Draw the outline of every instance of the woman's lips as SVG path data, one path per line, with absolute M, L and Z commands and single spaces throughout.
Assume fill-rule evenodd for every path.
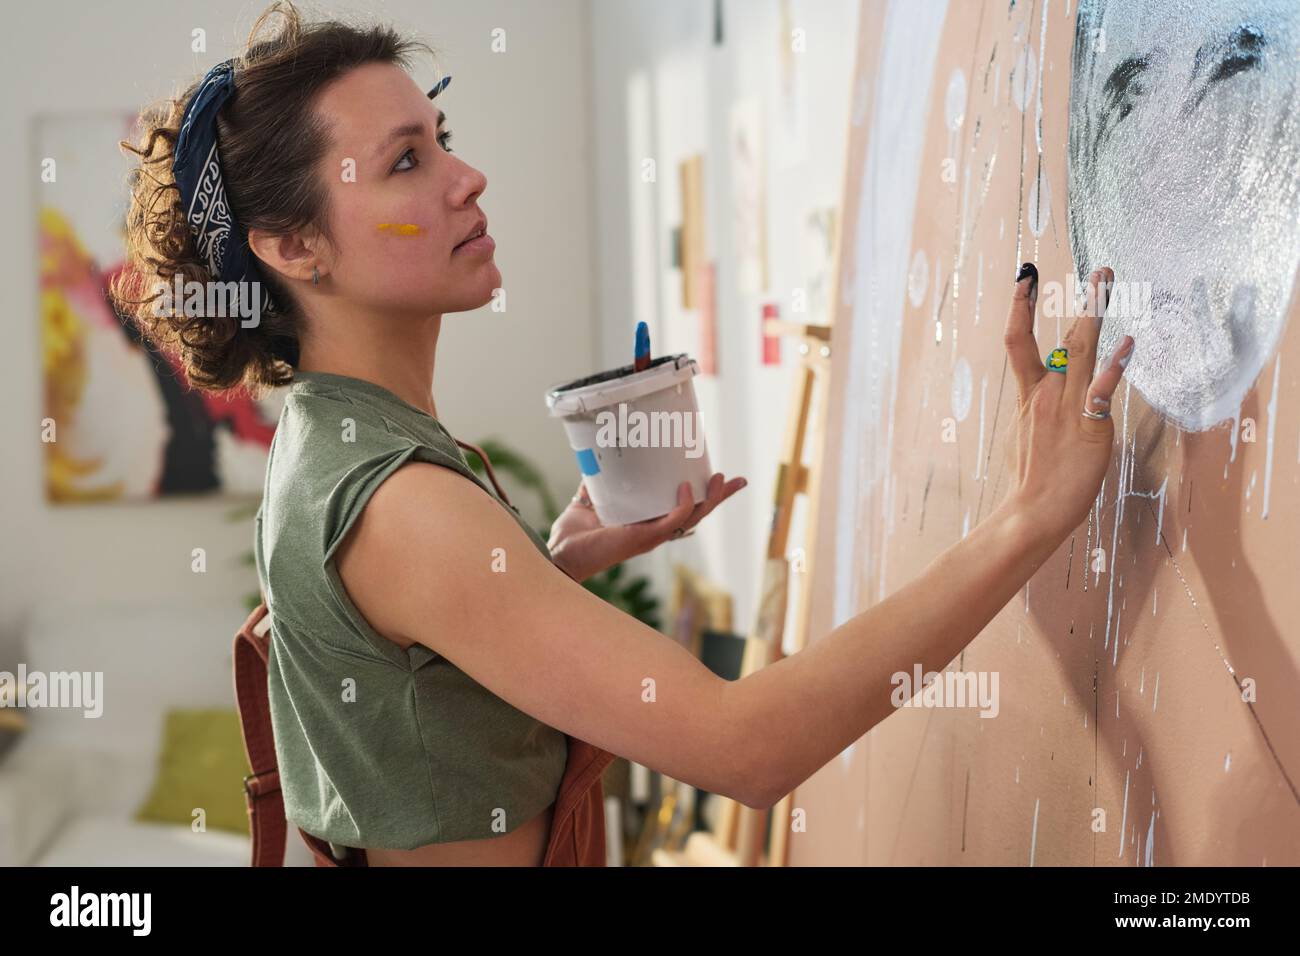
M 453 248 L 453 255 L 460 254 L 491 254 L 495 249 L 495 242 L 487 232 L 473 239 L 468 240 L 459 244 Z

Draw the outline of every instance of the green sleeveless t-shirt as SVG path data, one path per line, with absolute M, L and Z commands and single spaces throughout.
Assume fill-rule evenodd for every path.
M 427 844 L 500 836 L 526 822 L 554 802 L 565 768 L 568 744 L 563 733 L 523 713 L 470 678 L 447 659 L 419 644 L 403 650 L 374 631 L 348 597 L 335 566 L 335 552 L 373 493 L 386 478 L 408 461 L 428 462 L 453 469 L 492 495 L 470 468 L 457 442 L 436 419 L 374 383 L 332 373 L 296 372 L 270 448 L 263 499 L 254 523 L 257 573 L 271 621 L 268 693 L 286 815 L 289 822 L 324 840 L 352 847 L 410 849 Z M 548 560 L 548 546 L 512 507 L 509 511 Z

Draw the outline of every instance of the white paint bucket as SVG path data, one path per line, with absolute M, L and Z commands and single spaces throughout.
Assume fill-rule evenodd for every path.
M 602 525 L 620 525 L 660 517 L 676 507 L 678 485 L 689 480 L 695 504 L 704 501 L 712 473 L 691 378 L 699 372 L 698 362 L 683 354 L 657 357 L 646 370 L 637 372 L 629 365 L 550 388 L 545 395 L 550 414 L 562 420 L 590 498 Z

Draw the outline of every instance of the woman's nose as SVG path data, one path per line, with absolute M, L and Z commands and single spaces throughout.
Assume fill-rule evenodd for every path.
M 462 162 L 456 179 L 452 201 L 455 206 L 462 206 L 474 201 L 485 191 L 487 184 L 486 176 L 474 167 Z

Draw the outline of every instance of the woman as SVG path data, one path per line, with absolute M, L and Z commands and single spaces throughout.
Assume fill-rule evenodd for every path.
M 205 388 L 290 386 L 271 451 L 256 540 L 257 568 L 272 622 L 268 688 L 288 820 L 332 844 L 364 849 L 368 865 L 539 864 L 547 848 L 569 735 L 752 807 L 768 807 L 891 712 L 892 673 L 941 669 L 974 637 L 1088 512 L 1110 460 L 1113 433 L 1107 412 L 1131 339 L 1092 377 L 1100 318 L 1079 320 L 1065 341 L 1070 361 L 1045 363 L 1032 331 L 1037 272 L 1027 263 L 1015 284 L 1005 342 L 1019 383 L 1018 484 L 999 508 L 914 582 L 796 655 L 736 682 L 721 681 L 683 648 L 583 589 L 578 581 L 689 528 L 744 484 L 714 475 L 706 502 L 694 506 L 685 487 L 678 507 L 661 519 L 625 528 L 601 528 L 580 493 L 560 519 L 548 545 L 474 480 L 455 441 L 439 421 L 431 387 L 442 315 L 483 306 L 502 283 L 479 203 L 486 180 L 451 152 L 443 115 L 403 69 L 412 46 L 387 30 L 301 24 L 291 6 L 277 5 L 285 28 L 150 117 L 132 214 L 132 262 L 147 279 L 256 282 L 244 303 L 262 303 L 260 323 L 156 308 L 153 297 L 135 297 L 135 314 L 152 336 L 180 351 L 191 380 Z M 1089 316 L 1103 314 L 1108 270 L 1092 274 Z

